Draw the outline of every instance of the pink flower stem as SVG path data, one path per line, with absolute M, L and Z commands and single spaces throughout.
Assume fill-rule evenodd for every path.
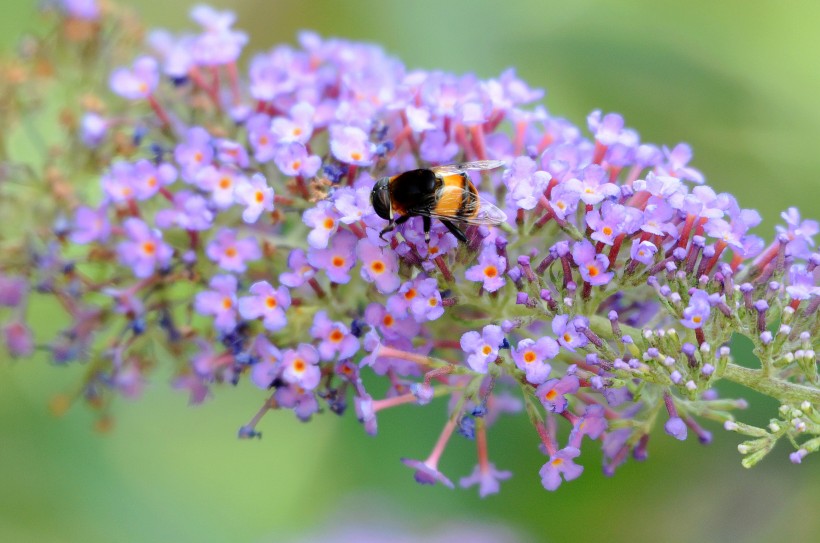
M 165 128 L 171 128 L 170 118 L 165 110 L 159 103 L 153 95 L 149 95 L 147 98 L 149 104 L 154 112 L 162 123 Z

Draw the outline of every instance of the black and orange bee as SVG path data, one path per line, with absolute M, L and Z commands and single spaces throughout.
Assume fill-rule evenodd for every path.
M 378 216 L 390 222 L 380 233 L 381 237 L 413 216 L 422 216 L 426 241 L 430 239 L 431 218 L 439 219 L 457 239 L 466 242 L 466 235 L 454 223 L 481 225 L 497 225 L 506 221 L 506 214 L 496 206 L 481 200 L 476 189 L 466 172 L 470 170 L 489 170 L 502 166 L 504 161 L 486 160 L 407 171 L 395 176 L 382 178 L 375 184 L 371 194 L 371 202 Z

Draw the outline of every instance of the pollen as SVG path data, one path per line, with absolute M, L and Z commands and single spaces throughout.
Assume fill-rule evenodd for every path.
M 493 278 L 497 276 L 498 274 L 498 269 L 494 266 L 491 265 L 484 268 L 484 275 L 488 278 Z
M 377 261 L 372 262 L 370 268 L 371 266 L 371 270 L 375 273 L 380 274 L 384 272 L 386 268 L 383 262 L 379 260 L 375 260 Z
M 702 317 L 698 315 L 697 315 L 693 317 L 692 320 L 695 324 L 700 324 L 702 321 Z
M 590 264 L 588 265 L 587 266 L 587 270 L 591 278 L 592 277 L 596 277 L 600 272 L 600 271 L 597 266 Z
M 350 154 L 350 158 L 355 161 L 359 161 L 362 160 L 362 154 L 358 152 L 354 152 Z
M 570 343 L 572 340 L 572 336 L 568 333 L 565 332 L 563 335 L 563 338 L 565 342 Z
M 565 202 L 559 200 L 559 201 L 556 202 L 556 207 L 557 207 L 562 210 L 566 209 L 567 206 Z
M 147 179 L 146 183 L 148 187 L 153 188 L 157 186 L 158 182 L 155 176 L 151 176 Z
M 332 342 L 337 343 L 341 341 L 343 339 L 344 335 L 339 329 L 334 329 L 329 336 L 329 338 Z
M 138 84 L 138 88 L 141 93 L 147 93 L 148 91 L 148 86 L 146 83 L 142 82 Z
M 430 255 L 434 255 L 438 254 L 439 250 L 439 248 L 435 246 L 427 248 Z
M 233 302 L 231 298 L 230 297 L 227 297 L 223 298 L 222 303 L 223 308 L 227 310 L 232 308 L 233 306 Z
M 487 356 L 491 354 L 492 350 L 492 349 L 489 345 L 485 345 L 482 349 L 481 351 L 483 355 Z
M 272 296 L 269 296 L 265 298 L 265 304 L 268 308 L 272 309 L 277 307 L 277 303 L 276 298 Z
M 334 267 L 342 267 L 345 263 L 345 259 L 340 256 L 334 256 L 331 262 Z
M 335 222 L 332 218 L 328 217 L 329 218 L 325 218 L 322 224 L 325 229 L 329 230 L 333 228 L 335 224 Z
M 204 158 L 203 153 L 199 151 L 196 151 L 193 156 L 193 160 L 198 163 L 202 162 L 202 161 Z
M 405 292 L 404 296 L 406 300 L 411 300 L 416 297 L 417 293 L 417 292 L 414 288 L 410 288 L 407 292 Z
M 261 191 L 256 191 L 255 196 L 255 201 L 258 203 L 262 203 L 264 200 L 265 196 L 263 192 Z
M 300 136 L 302 133 L 302 129 L 299 127 L 297 127 L 293 129 L 292 134 L 295 136 Z
M 300 373 L 304 372 L 306 368 L 306 363 L 301 359 L 297 359 L 292 362 L 292 367 L 295 372 Z
M 562 458 L 556 458 L 550 462 L 556 468 L 562 465 L 564 461 Z
M 429 297 L 428 303 L 431 307 L 435 307 L 438 305 L 438 301 L 435 297 L 431 297 L 430 299 Z
M 269 142 L 269 138 L 265 135 L 261 135 L 263 136 L 260 136 L 258 141 L 259 143 L 259 145 L 264 146 L 268 144 Z
M 142 244 L 142 250 L 145 254 L 149 255 L 153 255 L 156 251 L 156 247 L 155 243 L 150 241 L 147 241 Z
M 558 392 L 554 389 L 549 390 L 545 395 L 545 399 L 549 401 L 554 401 L 554 399 L 558 396 Z
M 392 315 L 387 314 L 383 317 L 382 322 L 384 326 L 391 327 L 394 323 L 395 321 Z
M 232 183 L 231 179 L 227 177 L 224 177 L 220 179 L 218 184 L 220 189 L 226 190 L 230 188 L 232 184 Z
M 526 351 L 524 354 L 523 358 L 525 362 L 529 364 L 535 361 L 537 357 L 533 351 Z
M 225 256 L 229 258 L 234 258 L 236 257 L 238 253 L 236 248 L 232 246 L 227 248 L 226 248 L 224 252 Z
M 607 236 L 611 236 L 613 232 L 612 228 L 608 226 L 604 226 L 602 229 L 602 232 Z
M 296 171 L 298 171 L 299 170 L 301 166 L 301 162 L 299 161 L 294 161 L 291 165 L 292 169 Z

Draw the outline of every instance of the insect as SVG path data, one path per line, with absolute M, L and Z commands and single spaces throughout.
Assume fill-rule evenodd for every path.
M 480 199 L 477 191 L 466 172 L 470 170 L 488 170 L 500 167 L 505 162 L 496 160 L 486 160 L 451 165 L 435 166 L 428 169 L 411 170 L 395 176 L 382 178 L 375 184 L 371 193 L 371 202 L 378 216 L 390 222 L 380 233 L 380 237 L 414 216 L 422 216 L 426 242 L 430 240 L 431 219 L 435 218 L 441 221 L 456 238 L 463 242 L 467 241 L 465 234 L 454 223 L 481 225 L 497 225 L 506 221 L 506 214 L 496 206 Z

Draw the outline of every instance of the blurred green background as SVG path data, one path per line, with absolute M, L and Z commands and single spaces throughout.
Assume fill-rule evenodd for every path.
M 446 522 L 475 520 L 507 524 L 532 541 L 803 542 L 820 541 L 820 469 L 812 456 L 800 467 L 789 464 L 784 447 L 751 471 L 742 468 L 735 448 L 739 437 L 714 427 L 715 443 L 702 448 L 692 436 L 683 444 L 661 433 L 652 437 L 649 462 L 626 464 L 612 480 L 601 476 L 599 452 L 589 450 L 582 459 L 585 475 L 551 494 L 541 488 L 537 472 L 544 459 L 534 450 L 534 433 L 523 420 L 503 419 L 490 433 L 491 457 L 500 468 L 516 471 L 497 496 L 479 501 L 476 490 L 455 491 L 417 486 L 399 457 L 423 458 L 429 451 L 444 421 L 444 406 L 404 407 L 380 414 L 378 438 L 367 437 L 353 417 L 320 416 L 310 425 L 299 424 L 289 413 L 273 413 L 264 420 L 262 441 L 237 441 L 235 432 L 259 406 L 264 396 L 249 387 L 219 390 L 212 402 L 189 409 L 186 395 L 169 389 L 167 373 L 159 372 L 141 402 L 119 402 L 115 431 L 103 437 L 93 431 L 91 417 L 82 407 L 57 420 L 48 413 L 47 399 L 76 383 L 78 368 L 52 368 L 42 357 L 23 362 L 0 361 L 0 541 L 72 542 L 205 541 L 282 541 L 342 518 L 392 519 L 422 533 Z M 735 192 L 744 206 L 759 208 L 767 222 L 760 233 L 769 238 L 778 213 L 794 203 L 815 219 L 820 199 L 816 176 L 820 169 L 820 2 L 796 2 L 520 1 L 505 3 L 487 0 L 362 1 L 224 0 L 212 4 L 237 10 L 240 26 L 251 34 L 250 51 L 293 39 L 298 29 L 311 28 L 323 34 L 378 42 L 412 68 L 470 71 L 487 78 L 512 65 L 533 86 L 546 87 L 548 110 L 582 125 L 591 109 L 620 112 L 645 141 L 669 144 L 685 141 L 694 146 L 694 164 L 717 190 Z M 150 24 L 174 29 L 193 28 L 186 20 L 189 3 L 169 0 L 130 1 Z M 23 30 L 36 24 L 33 0 L 4 0 L 0 39 L 7 52 Z M 458 479 L 474 465 L 473 445 L 458 437 L 443 459 L 442 470 Z M 745 416 L 764 423 L 771 403 Z

